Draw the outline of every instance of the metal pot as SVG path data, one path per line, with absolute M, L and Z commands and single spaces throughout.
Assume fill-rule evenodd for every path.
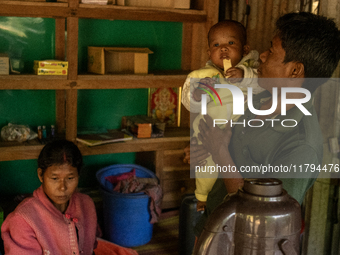
M 225 254 L 232 255 L 268 255 L 299 254 L 299 241 L 301 226 L 301 209 L 299 203 L 286 192 L 282 187 L 282 182 L 277 179 L 245 179 L 244 187 L 234 194 L 227 195 L 223 203 L 216 208 L 209 217 L 202 233 L 195 247 L 194 254 L 204 255 L 202 254 L 219 255 Z

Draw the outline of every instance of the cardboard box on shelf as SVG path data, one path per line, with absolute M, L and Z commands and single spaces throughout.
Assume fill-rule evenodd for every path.
M 66 68 L 61 69 L 60 67 L 60 69 L 46 68 L 34 68 L 34 73 L 37 75 L 67 75 L 68 71 L 68 69 Z
M 7 54 L 1 53 L 0 54 L 0 75 L 9 75 L 9 69 L 10 71 L 9 64 L 9 58 Z
M 34 64 L 33 68 L 40 68 L 57 69 L 63 69 L 68 68 L 68 61 L 50 60 L 34 60 Z
M 121 127 L 129 132 L 138 138 L 147 138 L 164 137 L 165 123 L 160 122 L 156 120 L 145 115 L 137 115 L 135 116 L 126 116 L 122 117 L 122 123 Z
M 118 47 L 100 47 L 88 46 L 88 72 L 92 73 L 103 74 L 148 74 L 148 55 L 154 52 L 146 48 L 140 48 Z
M 159 8 L 157 7 L 163 8 L 167 8 L 186 9 L 190 9 L 190 0 L 117 0 L 117 5 L 126 6 L 145 7 L 150 7 Z

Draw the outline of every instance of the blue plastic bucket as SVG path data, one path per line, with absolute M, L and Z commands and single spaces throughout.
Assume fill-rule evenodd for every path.
M 114 186 L 104 178 L 108 176 L 114 176 L 129 172 L 134 169 L 136 170 L 136 176 L 143 178 L 157 178 L 153 172 L 141 166 L 132 164 L 118 164 L 116 165 L 112 165 L 99 170 L 96 174 L 96 177 L 101 186 L 101 190 L 103 195 L 104 230 L 106 239 L 112 242 L 125 247 L 133 247 L 142 245 L 147 243 L 152 239 L 153 226 L 150 222 L 151 216 L 149 207 L 150 201 L 150 197 L 141 192 L 141 193 L 124 194 L 112 191 Z

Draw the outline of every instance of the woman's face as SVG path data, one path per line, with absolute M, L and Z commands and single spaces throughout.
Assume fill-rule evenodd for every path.
M 42 169 L 38 168 L 38 176 L 42 184 L 43 189 L 45 193 L 56 208 L 63 213 L 66 211 L 69 201 L 72 195 L 75 191 L 78 185 L 79 175 L 76 167 L 70 166 L 71 165 L 67 164 L 62 165 L 54 165 L 47 168 L 42 176 Z

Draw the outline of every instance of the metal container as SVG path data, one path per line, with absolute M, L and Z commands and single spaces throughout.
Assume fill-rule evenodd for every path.
M 194 254 L 200 254 L 221 255 L 225 254 L 232 255 L 280 255 L 284 254 L 282 250 L 284 246 L 286 254 L 299 254 L 299 241 L 301 226 L 301 209 L 299 203 L 286 192 L 282 187 L 282 182 L 277 179 L 245 179 L 244 187 L 236 193 L 231 195 L 227 195 L 223 203 L 216 208 L 209 217 L 202 233 L 195 247 Z
M 198 221 L 203 212 L 203 211 L 197 212 L 196 208 L 197 204 L 197 200 L 194 194 L 187 194 L 183 199 L 180 207 L 179 222 L 179 255 L 191 255 L 194 247 L 195 239 L 194 231 L 194 227 Z

